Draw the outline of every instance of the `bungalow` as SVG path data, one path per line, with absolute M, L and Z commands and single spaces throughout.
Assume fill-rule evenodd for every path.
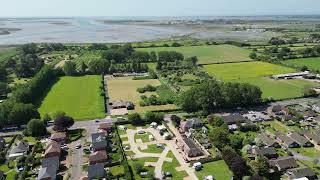
M 303 135 L 313 143 L 317 145 L 320 145 L 320 134 L 314 133 L 307 131 L 301 133 L 303 134 Z
M 265 148 L 253 148 L 253 154 L 255 154 L 257 156 L 264 156 L 268 158 L 269 159 L 277 158 L 278 156 L 277 152 L 272 148 L 271 147 L 267 147 Z
M 89 164 L 91 165 L 99 163 L 103 163 L 104 164 L 108 159 L 108 158 L 107 154 L 105 150 L 100 150 L 102 151 L 97 151 L 90 155 L 89 158 Z
M 105 177 L 105 175 L 104 164 L 102 163 L 96 163 L 98 164 L 89 165 L 88 170 L 88 178 L 89 180 L 94 179 L 101 179 Z
M 272 106 L 267 108 L 267 112 L 269 116 L 273 116 L 274 117 L 284 115 L 289 115 L 289 109 L 284 106 L 280 105 L 274 105 L 276 106 Z
M 193 118 L 191 119 L 187 119 L 186 121 L 182 121 L 180 124 L 181 131 L 184 132 L 188 132 L 190 128 L 196 129 L 194 128 L 199 128 L 203 127 L 203 122 L 198 118 Z
M 291 132 L 293 133 L 289 133 L 288 136 L 296 142 L 302 147 L 310 147 L 314 146 L 310 141 L 296 132 Z
M 59 143 L 55 141 L 50 141 L 46 148 L 45 152 L 44 157 L 48 158 L 51 157 L 60 157 L 61 153 L 61 148 L 60 143 Z
M 193 140 L 186 137 L 187 136 L 183 136 L 181 137 L 183 138 L 178 140 L 178 145 L 179 147 L 184 153 L 186 155 L 189 157 L 195 157 L 203 155 L 203 152 L 202 151 L 196 144 Z
M 29 143 L 24 141 L 19 141 L 16 146 L 14 146 L 11 150 L 9 154 L 9 158 L 15 158 L 21 156 L 26 155 L 29 149 Z
M 222 116 L 222 118 L 225 124 L 229 125 L 241 123 L 245 123 L 247 120 L 246 118 L 237 113 L 235 114 L 231 114 L 226 116 Z
M 259 135 L 258 135 L 257 139 L 260 139 L 265 146 L 270 147 L 279 148 L 280 146 L 280 144 L 274 139 L 265 134 L 261 134 Z
M 111 133 L 112 131 L 113 124 L 108 122 L 107 123 L 103 123 L 99 124 L 99 129 L 108 132 L 106 133 Z
M 286 147 L 289 148 L 295 148 L 300 147 L 299 143 L 298 143 L 289 137 L 279 132 L 276 132 L 275 135 L 276 135 L 276 139 Z
M 45 158 L 42 160 L 42 164 L 39 171 L 38 175 L 37 180 L 54 180 L 56 179 L 56 175 L 59 168 L 59 157 L 48 157 L 50 158 Z
M 289 179 L 290 179 L 294 180 L 292 179 L 306 178 L 310 180 L 314 180 L 318 178 L 317 177 L 315 173 L 309 168 L 305 167 L 306 168 L 299 168 L 291 169 L 287 170 L 286 174 L 288 175 Z
M 275 168 L 279 171 L 283 171 L 289 169 L 298 167 L 298 165 L 294 158 L 290 156 L 284 156 L 282 157 L 277 158 L 279 159 L 273 160 L 269 160 L 269 164 L 270 166 Z
M 51 135 L 50 139 L 57 142 L 64 143 L 66 139 L 66 133 L 62 132 L 58 132 L 51 134 Z
M 104 133 L 93 133 L 92 135 L 91 133 L 92 143 L 92 147 L 93 151 L 96 151 L 105 150 L 108 145 L 108 142 L 107 141 Z
M 122 100 L 117 100 L 119 101 L 114 101 L 109 103 L 109 106 L 113 109 L 124 109 L 124 108 L 128 110 L 133 110 L 134 108 L 134 104 L 132 102 L 128 101 L 127 102 Z

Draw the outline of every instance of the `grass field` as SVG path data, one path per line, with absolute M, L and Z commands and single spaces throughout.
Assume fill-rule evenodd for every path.
M 243 79 L 260 77 L 286 73 L 296 72 L 296 70 L 294 69 L 281 66 L 269 63 L 256 61 L 254 62 L 232 63 L 223 64 L 219 64 L 205 65 L 204 68 L 208 73 L 214 76 L 219 79 L 228 81 L 231 80 L 238 80 Z
M 104 110 L 103 99 L 100 95 L 100 90 L 99 88 L 101 80 L 101 76 L 89 75 L 88 76 L 76 77 L 63 77 L 54 85 L 45 98 L 42 103 L 39 109 L 40 114 L 43 115 L 47 113 L 51 114 L 57 111 L 62 111 L 66 112 L 66 114 L 71 116 L 77 120 L 83 120 L 88 119 L 101 118 L 105 116 Z
M 187 176 L 189 175 L 184 171 L 178 171 L 174 168 L 176 168 L 181 166 L 177 159 L 176 158 L 173 154 L 172 151 L 169 151 L 169 153 L 167 155 L 168 158 L 172 158 L 172 162 L 169 162 L 165 161 L 162 166 L 162 171 L 167 172 L 171 172 L 172 174 L 172 179 L 182 179 Z
M 2 48 L 4 49 L 0 49 L 0 62 L 6 61 L 7 60 L 11 57 L 15 56 L 18 52 L 16 48 Z
M 141 107 L 139 103 L 141 99 L 140 96 L 144 94 L 142 94 L 137 92 L 137 88 L 140 88 L 145 86 L 149 84 L 154 86 L 158 86 L 162 84 L 156 79 L 142 80 L 134 80 L 133 81 L 131 77 L 122 77 L 118 78 L 115 78 L 107 80 L 108 92 L 110 99 L 110 101 L 120 100 L 131 101 L 135 104 L 135 108 L 134 112 L 143 113 L 147 111 L 158 110 L 173 110 L 178 108 L 174 105 L 149 106 Z M 153 94 L 157 94 L 154 92 L 147 92 L 143 95 L 149 96 Z
M 230 171 L 228 167 L 223 160 L 218 160 L 220 161 L 216 161 L 208 163 L 203 164 L 203 169 L 200 171 L 196 171 L 196 174 L 199 179 L 203 179 L 206 176 L 211 175 L 217 180 L 221 180 L 230 179 L 232 176 L 232 172 Z
M 320 69 L 320 57 L 315 57 L 317 58 L 306 58 L 298 59 L 294 59 L 283 61 L 283 65 L 284 64 L 298 68 L 300 68 L 304 66 L 306 66 L 311 70 L 315 71 L 319 71 Z
M 303 96 L 305 88 L 320 86 L 318 85 L 320 84 L 304 80 L 297 79 L 287 80 L 275 80 L 267 77 L 276 74 L 281 74 L 285 73 L 296 72 L 296 70 L 294 69 L 277 65 L 263 62 L 245 62 L 243 63 L 215 64 L 209 65 L 205 65 L 204 68 L 208 73 L 214 76 L 218 79 L 226 81 L 247 83 L 255 85 L 259 87 L 263 93 L 263 98 L 271 97 L 276 100 L 299 97 Z
M 149 52 L 153 51 L 157 52 L 162 51 L 175 51 L 183 53 L 185 57 L 197 56 L 199 60 L 198 64 L 222 63 L 225 62 L 235 62 L 248 61 L 252 60 L 249 57 L 250 52 L 249 50 L 234 46 L 230 45 L 215 45 L 211 46 L 193 46 L 171 47 L 166 47 L 150 48 L 146 48 L 136 49 L 140 51 L 145 51 Z

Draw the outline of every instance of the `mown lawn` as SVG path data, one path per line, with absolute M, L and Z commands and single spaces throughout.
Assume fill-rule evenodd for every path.
M 133 112 L 144 113 L 147 111 L 158 110 L 173 110 L 178 108 L 174 105 L 169 105 L 151 106 L 147 106 L 143 107 L 139 105 L 141 100 L 140 96 L 143 95 L 149 96 L 153 94 L 156 94 L 156 92 L 147 92 L 142 94 L 137 92 L 137 88 L 141 88 L 149 84 L 154 86 L 158 86 L 162 84 L 157 79 L 139 80 L 134 80 L 133 81 L 131 77 L 122 77 L 118 78 L 108 79 L 107 83 L 109 98 L 110 96 L 110 101 L 122 100 L 127 101 L 131 101 L 133 102 L 135 106 L 135 110 L 129 112 L 129 113 Z
M 167 172 L 173 173 L 172 174 L 172 179 L 182 179 L 187 176 L 189 175 L 184 171 L 178 171 L 174 168 L 182 166 L 180 164 L 171 151 L 169 151 L 169 153 L 167 155 L 168 158 L 172 158 L 172 162 L 168 162 L 166 161 L 164 162 L 162 167 L 162 171 Z
M 308 88 L 315 87 L 319 86 L 319 83 L 316 83 L 304 80 L 299 79 L 285 80 L 274 80 L 269 77 L 276 74 L 282 74 L 287 73 L 296 72 L 296 70 L 291 68 L 264 62 L 245 62 L 243 63 L 215 64 L 209 65 L 205 65 L 204 68 L 207 72 L 218 79 L 226 81 L 235 82 L 247 83 L 258 86 L 261 89 L 263 98 L 267 98 L 271 97 L 276 100 L 300 97 L 304 96 L 304 90 Z
M 282 74 L 287 73 L 296 72 L 296 70 L 291 68 L 281 66 L 269 63 L 256 61 L 254 62 L 232 63 L 223 64 L 219 64 L 205 65 L 204 68 L 209 74 L 214 76 L 219 79 L 227 81 L 234 80 L 239 80 L 243 79 L 260 77 L 269 76 L 277 74 Z
M 300 67 L 306 66 L 311 70 L 315 71 L 320 70 L 320 57 L 317 57 L 313 58 L 304 58 L 296 59 L 286 60 L 281 63 L 292 66 L 298 68 L 302 68 Z
M 150 153 L 159 153 L 159 154 L 163 152 L 163 148 L 156 147 L 158 146 L 155 144 L 151 144 L 153 145 L 148 145 L 148 148 L 144 150 L 142 150 L 140 149 L 141 152 Z
M 135 141 L 137 142 L 137 139 L 141 139 L 143 143 L 149 142 L 149 135 L 151 135 L 151 133 L 147 132 L 143 134 L 138 134 L 137 132 L 134 136 Z
M 232 173 L 229 169 L 228 167 L 223 160 L 218 160 L 220 161 L 216 161 L 208 163 L 203 164 L 203 169 L 200 171 L 196 171 L 196 174 L 199 179 L 203 179 L 206 176 L 211 175 L 217 180 L 224 180 L 229 179 L 232 177 Z
M 249 57 L 250 51 L 246 49 L 230 45 L 214 45 L 210 46 L 192 46 L 172 47 L 168 47 L 146 48 L 140 48 L 135 50 L 140 51 L 145 51 L 149 52 L 153 51 L 157 52 L 164 51 L 176 51 L 182 53 L 186 57 L 197 56 L 199 60 L 198 64 L 222 63 L 227 62 L 235 62 L 248 61 L 252 60 Z
M 46 113 L 52 114 L 57 111 L 64 111 L 67 115 L 71 116 L 77 120 L 81 120 L 99 118 L 103 118 L 105 115 L 104 110 L 103 99 L 100 95 L 100 91 L 99 87 L 101 82 L 101 77 L 94 75 L 86 75 L 88 76 L 76 77 L 62 77 L 51 89 L 43 101 L 38 111 L 43 115 Z

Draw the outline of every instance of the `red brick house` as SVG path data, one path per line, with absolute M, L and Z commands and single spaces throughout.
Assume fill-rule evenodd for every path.
M 183 152 L 186 156 L 191 157 L 195 157 L 204 155 L 202 151 L 192 139 L 185 137 L 187 136 L 182 136 L 182 139 L 179 139 L 177 143 L 179 147 Z
M 112 132 L 112 125 L 113 127 L 112 123 L 103 123 L 99 124 L 99 129 L 102 130 L 106 131 L 108 133 Z
M 50 139 L 57 142 L 64 143 L 66 139 L 66 133 L 62 132 L 58 132 L 51 134 L 51 135 Z
M 44 157 L 46 158 L 51 157 L 56 157 L 54 156 L 60 157 L 61 153 L 61 150 L 60 143 L 59 143 L 55 141 L 50 141 L 47 146 L 46 149 Z
M 89 158 L 89 164 L 91 165 L 99 163 L 105 163 L 108 159 L 107 154 L 105 150 L 100 150 L 102 151 L 97 151 L 90 155 Z

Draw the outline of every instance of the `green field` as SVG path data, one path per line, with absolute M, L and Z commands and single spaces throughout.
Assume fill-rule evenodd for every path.
M 294 69 L 281 66 L 269 63 L 257 61 L 253 62 L 233 63 L 222 64 L 219 64 L 205 65 L 204 68 L 209 74 L 214 76 L 219 79 L 228 81 L 231 80 L 238 80 L 243 79 L 260 77 L 286 73 L 296 72 L 296 70 Z
M 275 80 L 267 77 L 276 74 L 280 74 L 293 72 L 297 71 L 291 68 L 290 68 L 272 64 L 263 62 L 245 62 L 243 63 L 216 64 L 209 65 L 205 65 L 204 68 L 210 74 L 218 79 L 226 81 L 230 81 L 246 83 L 252 84 L 257 86 L 261 88 L 263 98 L 267 98 L 271 97 L 276 100 L 300 97 L 303 96 L 305 88 L 316 87 L 320 85 L 317 83 L 299 79 L 285 80 Z
M 2 48 L 4 49 L 0 49 L 0 62 L 2 62 L 8 60 L 9 58 L 14 56 L 17 55 L 18 52 L 16 48 Z
M 87 75 L 89 76 L 75 77 L 62 77 L 51 89 L 43 101 L 38 111 L 43 115 L 47 113 L 51 114 L 57 111 L 63 111 L 67 114 L 78 120 L 101 118 L 105 116 L 104 110 L 103 99 L 100 95 L 100 91 L 99 87 L 101 82 L 101 77 L 94 75 Z
M 211 175 L 217 180 L 222 180 L 229 179 L 232 177 L 232 173 L 229 169 L 228 167 L 223 160 L 218 160 L 220 161 L 216 161 L 208 163 L 203 164 L 203 169 L 199 171 L 196 171 L 196 174 L 199 179 L 203 179 L 206 176 Z
M 121 78 L 116 78 L 108 79 L 107 82 L 108 88 L 108 92 L 110 99 L 110 101 L 122 100 L 127 101 L 132 101 L 135 105 L 135 110 L 129 112 L 133 112 L 144 113 L 147 111 L 160 110 L 173 110 L 178 108 L 175 105 L 171 104 L 171 105 L 149 106 L 141 107 L 139 103 L 141 99 L 140 96 L 143 95 L 149 96 L 153 94 L 157 94 L 154 92 L 147 92 L 143 94 L 137 92 L 137 88 L 140 88 L 145 86 L 149 84 L 154 86 L 158 86 L 162 84 L 157 79 L 139 80 L 132 80 L 132 77 L 119 77 Z
M 186 57 L 197 56 L 199 60 L 198 64 L 222 63 L 225 62 L 235 62 L 248 61 L 252 60 L 249 57 L 250 52 L 249 50 L 234 46 L 230 45 L 215 45 L 211 46 L 192 46 L 172 47 L 168 47 L 146 48 L 142 48 L 136 49 L 140 51 L 145 51 L 149 52 L 153 51 L 157 52 L 162 51 L 176 51 L 182 53 Z
M 320 57 L 315 57 L 317 58 L 308 58 L 294 59 L 283 61 L 283 64 L 291 66 L 298 68 L 300 68 L 304 66 L 307 66 L 310 70 L 315 71 L 320 71 Z

